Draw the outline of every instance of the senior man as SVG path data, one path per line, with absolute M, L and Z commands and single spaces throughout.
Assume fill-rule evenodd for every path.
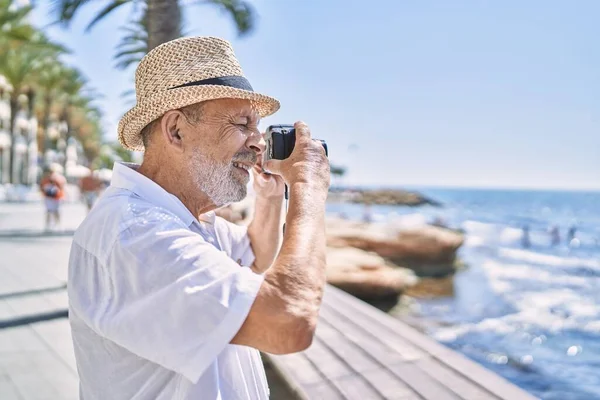
M 142 165 L 115 164 L 111 185 L 75 233 L 69 263 L 69 314 L 80 382 L 81 399 L 267 399 L 269 392 L 259 351 L 280 354 L 302 351 L 311 344 L 325 283 L 325 202 L 329 185 L 329 165 L 321 144 L 311 139 L 307 124 L 296 122 L 297 138 L 295 150 L 287 160 L 272 160 L 262 167 L 260 162 L 265 143 L 258 130 L 259 118 L 272 114 L 280 107 L 277 100 L 254 92 L 242 72 L 229 43 L 214 37 L 180 38 L 157 47 L 142 60 L 136 71 L 136 105 L 119 123 L 119 140 L 126 149 L 146 151 Z M 255 218 L 246 230 L 215 216 L 214 209 L 244 198 L 252 170 L 256 192 Z M 290 200 L 283 237 L 281 211 L 285 181 L 289 188 Z

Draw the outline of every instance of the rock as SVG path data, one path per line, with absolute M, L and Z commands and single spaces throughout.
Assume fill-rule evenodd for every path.
M 328 197 L 328 201 L 333 202 L 346 202 L 363 204 L 384 205 L 395 205 L 416 206 L 427 205 L 440 206 L 442 204 L 417 192 L 395 189 L 381 189 L 379 190 L 335 190 L 331 191 Z
M 379 299 L 398 296 L 408 287 L 414 285 L 418 280 L 412 271 L 406 269 L 389 266 L 384 259 L 376 254 L 353 248 L 327 248 L 327 282 L 357 297 L 364 299 Z
M 376 253 L 394 264 L 413 269 L 418 276 L 444 276 L 455 272 L 456 252 L 464 242 L 464 236 L 458 232 L 443 228 L 428 225 L 406 229 L 391 225 L 362 223 L 337 219 L 327 219 L 327 244 L 331 247 L 351 247 Z
M 447 276 L 440 278 L 420 278 L 417 284 L 407 289 L 404 294 L 412 297 L 423 298 L 431 298 L 450 297 L 454 296 L 454 276 Z

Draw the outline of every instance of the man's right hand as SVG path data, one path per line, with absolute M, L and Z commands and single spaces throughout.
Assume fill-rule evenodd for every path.
M 296 135 L 296 140 L 294 149 L 290 156 L 284 160 L 270 160 L 264 165 L 264 169 L 271 173 L 282 176 L 287 184 L 291 187 L 296 183 L 305 183 L 323 189 L 327 191 L 330 184 L 330 169 L 329 162 L 322 144 L 318 141 L 312 139 L 309 127 L 303 122 L 299 121 L 294 124 Z

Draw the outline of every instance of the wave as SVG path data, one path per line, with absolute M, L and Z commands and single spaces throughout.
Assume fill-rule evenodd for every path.
M 498 251 L 498 256 L 506 260 L 515 261 L 520 261 L 538 265 L 571 268 L 588 268 L 594 270 L 600 271 L 600 261 L 595 259 L 590 259 L 575 257 L 550 255 L 532 251 L 526 250 L 507 248 L 500 248 Z
M 497 245 L 511 245 L 520 243 L 522 235 L 522 230 L 516 228 L 508 227 L 498 224 L 469 220 L 462 223 L 461 228 L 464 229 L 467 234 L 467 239 L 465 245 L 470 246 Z
M 546 270 L 530 264 L 508 264 L 492 259 L 487 259 L 479 265 L 488 282 L 482 282 L 490 294 L 504 303 L 505 314 L 451 326 L 439 328 L 433 333 L 436 339 L 445 342 L 452 342 L 463 336 L 470 334 L 489 334 L 500 337 L 511 335 L 529 335 L 532 341 L 537 335 L 548 334 L 559 334 L 569 331 L 584 333 L 600 339 L 600 303 L 595 300 L 600 286 L 600 278 L 575 276 L 568 271 L 560 270 Z M 563 260 L 553 260 L 560 265 L 576 265 L 575 260 Z M 532 255 L 525 257 L 530 259 Z

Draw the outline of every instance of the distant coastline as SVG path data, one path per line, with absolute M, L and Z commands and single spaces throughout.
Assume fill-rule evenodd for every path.
M 328 198 L 328 203 L 347 203 L 377 205 L 401 205 L 415 207 L 425 205 L 430 205 L 438 207 L 443 206 L 440 202 L 424 195 L 420 192 L 401 189 L 375 189 L 353 188 L 345 188 L 337 187 L 330 190 Z

